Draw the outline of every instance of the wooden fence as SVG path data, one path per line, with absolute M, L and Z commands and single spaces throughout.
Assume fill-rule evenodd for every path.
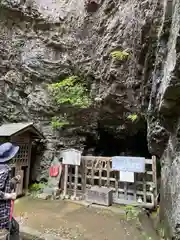
M 153 155 L 152 159 L 145 159 L 145 173 L 134 173 L 135 177 L 134 183 L 120 182 L 119 178 L 120 172 L 112 170 L 112 161 L 111 157 L 82 156 L 81 162 L 81 166 L 74 166 L 66 165 L 65 167 L 64 190 L 65 194 L 69 193 L 68 194 L 85 198 L 86 190 L 88 188 L 95 185 L 102 187 L 107 187 L 113 189 L 113 203 L 118 204 L 139 205 L 148 208 L 152 208 L 156 205 L 157 191 L 156 163 L 156 159 Z

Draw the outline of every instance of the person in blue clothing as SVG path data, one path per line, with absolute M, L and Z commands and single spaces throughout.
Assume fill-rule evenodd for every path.
M 16 185 L 20 180 L 20 176 L 17 176 L 13 178 L 11 178 L 11 169 L 8 165 L 8 162 L 16 155 L 19 150 L 19 147 L 12 144 L 8 142 L 0 145 L 0 228 L 1 230 L 6 229 L 9 233 L 7 237 L 7 239 L 12 240 L 18 240 L 20 239 L 19 234 L 19 225 L 15 219 L 13 217 L 10 222 L 11 202 L 11 200 L 15 200 L 16 199 L 16 195 L 15 191 Z

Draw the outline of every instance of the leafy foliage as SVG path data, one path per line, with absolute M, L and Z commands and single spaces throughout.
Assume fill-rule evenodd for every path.
M 129 57 L 129 53 L 125 51 L 114 51 L 110 53 L 112 57 L 113 58 L 119 61 L 125 60 Z
M 69 121 L 65 120 L 67 119 L 62 119 L 57 117 L 53 117 L 51 121 L 51 125 L 53 129 L 57 129 L 67 125 L 69 125 Z
M 78 76 L 71 76 L 57 83 L 48 85 L 48 88 L 53 96 L 57 104 L 65 104 L 74 106 L 82 108 L 86 108 L 87 107 L 91 104 L 91 100 L 88 95 L 88 91 L 86 87 L 81 82 Z
M 143 227 L 140 221 L 139 216 L 139 215 L 141 211 L 140 209 L 134 206 L 130 205 L 126 205 L 125 207 L 126 219 L 128 221 L 134 221 L 136 224 L 136 228 L 141 232 L 142 238 L 142 239 L 147 240 L 152 240 L 152 238 L 147 235 L 146 232 L 143 231 Z
M 127 220 L 130 220 L 137 219 L 139 214 L 139 210 L 133 206 L 129 205 L 128 204 L 125 208 L 126 216 Z
M 29 190 L 32 192 L 36 192 L 41 190 L 46 187 L 46 184 L 44 183 L 35 183 L 31 185 L 30 184 Z
M 132 121 L 133 122 L 137 120 L 138 119 L 138 115 L 136 114 L 131 114 L 126 118 Z

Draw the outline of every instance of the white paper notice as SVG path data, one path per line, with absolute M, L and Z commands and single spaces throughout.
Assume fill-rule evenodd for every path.
M 61 156 L 63 159 L 62 163 L 68 165 L 80 165 L 81 161 L 81 152 L 77 150 L 73 149 L 66 149 L 68 150 L 64 150 L 61 152 Z
M 133 183 L 134 181 L 134 173 L 132 172 L 126 172 L 120 171 L 120 181 L 123 182 L 129 182 Z

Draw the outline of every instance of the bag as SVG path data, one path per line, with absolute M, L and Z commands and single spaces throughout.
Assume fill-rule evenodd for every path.
M 19 225 L 17 221 L 13 218 L 12 219 L 10 223 L 10 229 L 9 227 L 10 233 L 8 233 L 6 240 L 20 240 L 19 227 Z

